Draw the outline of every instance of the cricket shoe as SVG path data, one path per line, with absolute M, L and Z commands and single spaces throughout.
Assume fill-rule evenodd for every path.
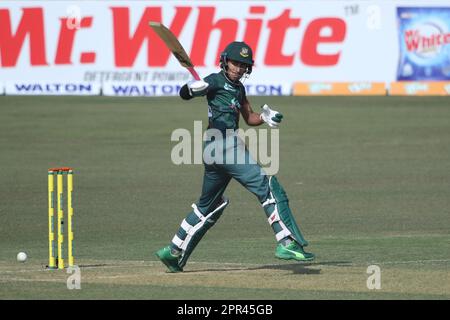
M 181 256 L 173 255 L 171 252 L 170 246 L 166 246 L 156 252 L 156 256 L 165 264 L 172 273 L 181 272 L 184 270 L 179 266 L 179 257 Z
M 311 261 L 315 258 L 314 254 L 310 253 L 304 251 L 302 246 L 299 245 L 294 241 L 289 244 L 286 246 L 281 245 L 283 244 L 279 244 L 276 249 L 275 256 L 280 259 L 289 260 L 293 259 L 299 261 Z

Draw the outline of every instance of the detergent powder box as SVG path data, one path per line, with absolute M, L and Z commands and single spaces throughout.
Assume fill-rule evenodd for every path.
M 402 81 L 446 81 L 450 80 L 450 7 L 397 7 L 397 16 L 399 36 L 399 61 L 397 75 L 397 80 Z

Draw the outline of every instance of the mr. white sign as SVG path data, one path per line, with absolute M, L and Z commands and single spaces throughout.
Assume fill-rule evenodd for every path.
M 185 83 L 191 77 L 178 63 L 148 24 L 149 21 L 159 21 L 170 28 L 186 49 L 201 76 L 217 71 L 219 56 L 225 45 L 234 40 L 244 40 L 254 49 L 255 65 L 252 75 L 245 83 L 253 88 L 255 92 L 279 93 L 286 94 L 286 84 L 290 85 L 295 81 L 374 81 L 389 82 L 394 80 L 398 59 L 398 48 L 396 18 L 396 1 L 383 1 L 378 5 L 364 1 L 262 1 L 112 1 L 1 1 L 0 6 L 0 82 L 26 85 L 41 82 L 45 89 L 64 82 L 81 86 L 86 82 L 99 84 L 102 88 L 108 83 L 110 92 L 123 90 L 111 85 L 139 83 L 146 92 L 164 94 Z M 429 0 L 425 5 L 442 4 L 446 1 Z M 401 1 L 404 6 L 410 1 Z

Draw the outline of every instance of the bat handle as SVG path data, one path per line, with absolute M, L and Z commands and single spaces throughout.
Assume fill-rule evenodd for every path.
M 201 80 L 200 76 L 198 74 L 194 68 L 195 67 L 189 67 L 187 68 L 190 73 L 191 73 L 195 80 Z

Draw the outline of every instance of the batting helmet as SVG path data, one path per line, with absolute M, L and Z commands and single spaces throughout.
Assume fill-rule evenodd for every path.
M 249 74 L 252 72 L 252 67 L 254 63 L 252 49 L 244 42 L 234 41 L 229 44 L 224 50 L 221 54 L 220 59 L 220 68 L 225 69 L 227 65 L 227 61 L 230 60 L 237 61 L 243 63 L 247 65 L 247 69 L 246 73 Z

